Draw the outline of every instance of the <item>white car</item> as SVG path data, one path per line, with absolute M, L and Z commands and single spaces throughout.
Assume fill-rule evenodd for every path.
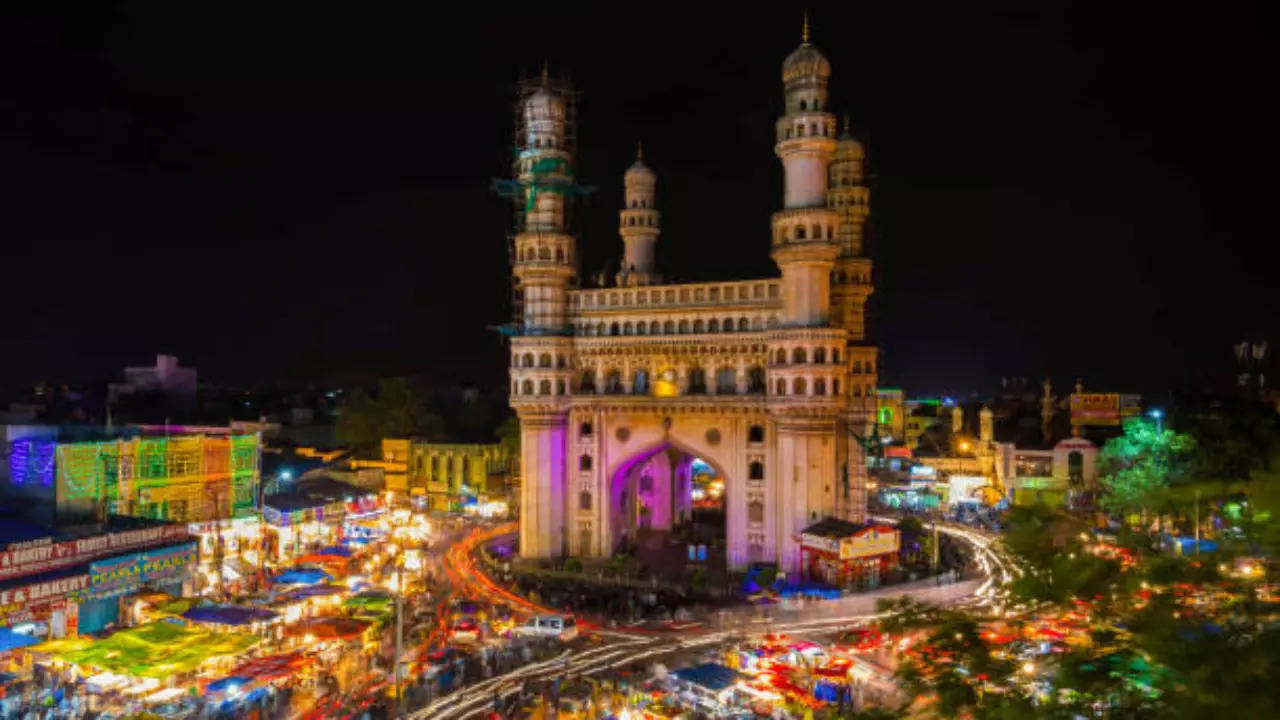
M 578 633 L 576 622 L 572 616 L 562 615 L 539 615 L 531 618 L 523 624 L 513 627 L 513 633 L 517 635 L 545 637 L 552 637 L 567 641 L 576 637 Z

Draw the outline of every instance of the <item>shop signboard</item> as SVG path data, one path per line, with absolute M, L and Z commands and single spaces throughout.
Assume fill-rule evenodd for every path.
M 899 535 L 898 531 L 887 526 L 873 526 L 850 537 L 843 538 L 840 543 L 840 560 L 847 560 L 875 556 L 897 552 L 899 548 Z
M 80 599 L 86 595 L 90 585 L 90 575 L 80 574 L 7 589 L 0 591 L 0 626 L 12 626 L 19 623 L 45 620 L 55 611 L 66 611 L 68 599 Z
M 195 542 L 122 556 L 92 563 L 90 567 L 90 588 L 94 596 L 100 598 L 133 592 L 146 582 L 170 580 L 181 576 L 188 568 L 196 563 L 197 557 Z
M 1121 395 L 1114 393 L 1073 393 L 1070 397 L 1071 424 L 1076 425 L 1109 426 L 1115 426 L 1120 424 L 1121 414 Z
M 56 543 L 52 537 L 12 544 L 0 553 L 0 580 L 45 572 L 54 569 L 73 566 L 97 558 L 119 552 L 189 538 L 187 529 L 184 525 L 167 524 L 159 526 L 104 534 Z

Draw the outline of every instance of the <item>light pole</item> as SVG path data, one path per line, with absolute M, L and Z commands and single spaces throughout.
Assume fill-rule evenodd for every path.
M 1158 434 L 1162 433 L 1162 427 L 1163 411 L 1157 407 L 1149 411 L 1148 415 L 1155 421 Z

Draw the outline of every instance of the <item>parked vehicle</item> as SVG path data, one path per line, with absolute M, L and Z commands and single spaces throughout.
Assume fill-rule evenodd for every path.
M 539 615 L 531 618 L 525 623 L 512 629 L 515 635 L 542 637 L 552 637 L 562 640 L 570 640 L 577 637 L 578 631 L 575 620 L 572 616 L 562 615 Z

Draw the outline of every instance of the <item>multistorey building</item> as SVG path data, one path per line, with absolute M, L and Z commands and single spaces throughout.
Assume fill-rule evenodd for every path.
M 728 566 L 738 570 L 754 562 L 774 562 L 789 573 L 800 566 L 799 536 L 805 527 L 830 517 L 860 522 L 865 516 L 865 446 L 874 418 L 878 350 L 867 342 L 863 312 L 873 284 L 863 241 L 869 206 L 864 149 L 829 109 L 830 63 L 809 40 L 807 22 L 802 44 L 782 63 L 784 113 L 777 121 L 775 150 L 785 173 L 783 204 L 771 220 L 772 253 L 781 277 L 726 282 L 664 283 L 653 261 L 660 230 L 656 175 L 639 157 L 624 177 L 624 206 L 619 214 L 624 257 L 613 287 L 580 288 L 577 283 L 577 241 L 567 217 L 579 188 L 573 180 L 574 93 L 566 84 L 543 79 L 526 86 L 519 101 L 514 178 L 506 184 L 517 201 L 517 229 L 512 243 L 517 315 L 511 334 L 510 402 L 522 425 L 520 552 L 526 558 L 610 556 L 641 528 L 668 529 L 685 513 L 690 461 L 699 457 L 724 478 Z

